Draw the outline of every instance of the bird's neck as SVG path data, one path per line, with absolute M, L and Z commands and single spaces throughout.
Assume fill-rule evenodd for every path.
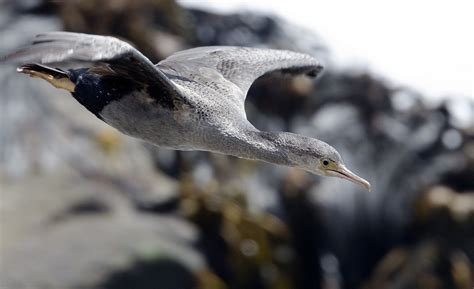
M 242 158 L 249 159 L 258 160 L 271 163 L 289 166 L 298 166 L 298 162 L 294 157 L 294 147 L 289 143 L 281 141 L 281 136 L 289 133 L 281 132 L 265 132 L 254 129 L 248 129 L 235 136 L 226 136 L 219 140 L 220 146 L 217 148 L 213 149 L 213 151 Z

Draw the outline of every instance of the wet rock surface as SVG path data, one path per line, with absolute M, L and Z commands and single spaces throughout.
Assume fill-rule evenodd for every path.
M 41 82 L 14 73 L 14 67 L 1 65 L 0 70 L 0 279 L 0 288 L 289 288 L 472 288 L 474 249 L 474 122 L 462 127 L 458 125 L 448 103 L 430 106 L 416 92 L 403 88 L 391 87 L 375 76 L 366 73 L 326 71 L 317 81 L 273 75 L 263 77 L 251 87 L 246 107 L 249 120 L 262 130 L 285 130 L 320 138 L 335 146 L 345 158 L 346 164 L 373 182 L 373 192 L 367 193 L 349 183 L 310 175 L 293 169 L 202 152 L 176 152 L 159 149 L 122 135 L 101 122 L 75 102 L 73 98 Z M 45 1 L 6 1 L 0 12 L 1 54 L 19 46 L 37 32 L 64 30 L 117 35 L 132 42 L 155 62 L 176 50 L 199 45 L 240 45 L 280 48 L 307 52 L 330 64 L 330 55 L 317 36 L 272 17 L 250 14 L 218 15 L 203 11 L 182 9 L 172 1 L 140 1 L 71 1 L 60 3 Z

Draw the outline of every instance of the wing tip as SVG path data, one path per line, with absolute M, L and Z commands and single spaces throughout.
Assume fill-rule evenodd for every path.
M 27 74 L 31 71 L 36 69 L 36 70 L 40 67 L 45 67 L 41 65 L 36 63 L 29 63 L 21 65 L 16 68 L 16 72 L 21 73 L 27 73 Z
M 29 63 L 21 65 L 16 68 L 16 72 L 21 73 L 32 75 L 32 71 L 38 70 L 34 68 L 40 67 L 40 65 L 35 63 Z

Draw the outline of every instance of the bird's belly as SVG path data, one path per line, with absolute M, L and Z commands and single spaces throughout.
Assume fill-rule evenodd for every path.
M 112 102 L 105 107 L 100 114 L 104 121 L 124 134 L 141 139 L 161 147 L 183 150 L 189 150 L 202 149 L 199 144 L 203 134 L 204 134 L 198 122 L 189 118 L 183 113 L 169 110 L 155 105 L 155 106 L 138 102 L 136 98 L 124 98 L 118 101 Z

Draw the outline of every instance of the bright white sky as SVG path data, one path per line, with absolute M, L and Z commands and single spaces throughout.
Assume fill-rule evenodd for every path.
M 233 1 L 215 0 L 178 0 L 185 6 L 200 7 L 223 13 L 244 10 L 275 14 L 291 22 L 313 30 L 320 35 L 329 47 L 336 65 L 343 68 L 359 68 L 378 73 L 396 85 L 407 85 L 412 87 L 433 99 L 438 99 L 453 96 L 474 98 L 474 20 L 474 0 L 453 0 L 449 1 L 405 0 L 394 1 L 360 0 L 354 1 L 332 0 L 319 1 L 315 0 L 237 0 Z

